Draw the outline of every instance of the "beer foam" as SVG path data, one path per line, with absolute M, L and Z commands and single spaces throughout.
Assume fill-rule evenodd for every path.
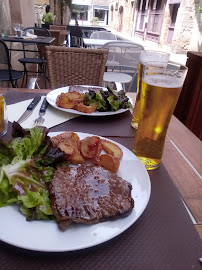
M 144 82 L 150 85 L 159 87 L 168 88 L 178 88 L 182 87 L 183 83 L 183 78 L 177 78 L 173 76 L 173 77 L 168 76 L 164 75 L 163 76 L 159 75 L 145 75 L 143 82 Z
M 147 62 L 153 62 L 153 61 L 155 62 L 151 64 L 154 66 L 163 67 L 165 68 L 166 67 L 168 62 L 168 58 L 167 55 L 164 56 L 156 54 L 149 53 L 145 52 L 145 53 L 140 54 L 139 59 L 139 61 L 141 64 L 145 64 Z

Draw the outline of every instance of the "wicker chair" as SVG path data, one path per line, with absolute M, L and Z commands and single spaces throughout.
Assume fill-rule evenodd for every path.
M 48 46 L 50 47 L 46 47 L 46 54 L 47 64 L 49 72 L 49 76 L 51 88 L 53 89 L 65 86 L 74 85 L 91 85 L 102 86 L 103 82 L 103 77 L 108 56 L 108 50 L 104 49 L 93 49 L 77 48 L 73 48 L 53 46 Z

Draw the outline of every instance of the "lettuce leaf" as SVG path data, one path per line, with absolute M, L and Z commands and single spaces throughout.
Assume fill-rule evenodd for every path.
M 119 100 L 115 99 L 115 97 L 113 96 L 109 96 L 107 99 L 111 107 L 111 111 L 117 111 L 119 108 L 120 104 Z
M 14 155 L 11 148 L 10 147 L 8 143 L 1 140 L 0 141 L 0 167 L 5 164 L 7 164 L 11 163 L 12 159 L 13 159 Z
M 43 129 L 37 128 L 33 128 L 31 129 L 30 130 L 30 135 L 27 136 L 23 138 L 19 137 L 15 138 L 11 141 L 10 146 L 12 149 L 14 153 L 14 159 L 17 160 L 24 160 L 29 159 L 36 156 L 41 156 L 45 153 L 48 146 L 50 142 L 50 140 L 46 138 L 46 134 Z
M 54 173 L 54 168 L 49 166 L 45 167 L 42 166 L 38 167 L 33 159 L 23 161 L 19 161 L 18 163 L 6 165 L 2 166 L 1 170 L 0 187 L 0 207 L 14 203 L 22 204 L 21 208 L 23 215 L 25 212 L 28 219 L 47 219 L 52 218 L 52 211 L 51 209 L 47 182 L 49 182 L 52 180 Z M 26 211 L 25 209 L 30 209 Z
M 48 132 L 47 128 L 36 127 L 29 130 L 22 129 L 22 128 L 18 123 L 14 123 L 13 128 L 13 133 L 15 137 L 8 143 L 0 140 L 0 207 L 16 203 L 20 205 L 20 210 L 27 218 L 27 220 L 40 219 L 53 219 L 53 214 L 51 209 L 48 186 L 53 177 L 56 165 L 64 162 L 65 154 L 58 148 L 53 148 L 50 138 L 47 136 Z
M 123 90 L 119 91 L 115 90 L 109 86 L 107 86 L 107 91 L 100 90 L 99 92 L 93 90 L 89 90 L 89 91 L 85 93 L 84 102 L 85 105 L 89 105 L 92 103 L 97 103 L 97 111 L 103 112 L 106 111 L 116 111 L 119 109 L 124 108 L 122 109 L 130 108 L 132 109 L 133 107 L 131 103 L 129 102 L 129 98 L 127 97 L 125 92 Z

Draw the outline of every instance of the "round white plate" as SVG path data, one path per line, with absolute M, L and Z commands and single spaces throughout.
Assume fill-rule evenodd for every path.
M 62 111 L 79 115 L 94 116 L 105 116 L 119 114 L 124 112 L 130 109 L 120 109 L 116 111 L 114 111 L 100 112 L 96 111 L 92 113 L 83 113 L 73 109 L 68 109 L 62 108 L 57 106 L 56 103 L 57 96 L 63 92 L 64 93 L 68 92 L 69 90 L 69 86 L 64 87 L 60 88 L 51 91 L 51 92 L 48 93 L 46 98 L 49 104 L 55 108 Z M 87 87 L 92 87 L 96 88 L 96 86 L 82 85 L 80 86 Z M 107 89 L 103 87 L 98 87 L 97 85 L 97 88 L 101 88 L 105 90 L 107 90 Z M 129 101 L 133 104 L 132 100 L 129 96 Z
M 132 184 L 132 196 L 135 202 L 135 206 L 130 215 L 124 218 L 120 218 L 116 220 L 99 223 L 94 225 L 72 224 L 64 233 L 59 229 L 56 221 L 34 221 L 28 222 L 25 217 L 19 211 L 19 207 L 15 205 L 0 208 L 0 240 L 9 244 L 26 249 L 31 250 L 49 252 L 59 252 L 79 250 L 100 244 L 113 238 L 125 231 L 140 217 L 147 205 L 150 197 L 151 189 L 150 178 L 145 168 L 137 157 L 129 150 L 125 147 L 115 142 L 123 150 L 123 157 L 120 163 L 120 167 L 117 174 Z M 82 139 L 88 136 L 93 136 L 90 134 L 77 132 L 81 140 Z M 53 132 L 48 135 L 53 136 L 60 134 L 62 132 Z

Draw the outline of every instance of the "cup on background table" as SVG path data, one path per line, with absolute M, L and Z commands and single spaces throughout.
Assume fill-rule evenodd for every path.
M 138 128 L 139 116 L 140 101 L 142 82 L 142 76 L 143 64 L 149 61 L 155 61 L 156 65 L 160 67 L 166 67 L 170 57 L 170 54 L 166 52 L 164 52 L 145 50 L 147 51 L 141 51 L 139 57 L 138 73 L 137 88 L 137 93 L 136 100 L 134 108 L 133 113 L 131 124 L 131 126 L 137 129 Z
M 13 28 L 15 32 L 14 35 L 17 37 L 18 36 L 17 33 L 18 32 L 20 28 L 20 24 L 18 23 L 13 23 Z
M 152 61 L 143 65 L 142 84 L 140 102 L 140 110 L 138 127 L 135 138 L 133 149 L 134 154 L 140 159 L 148 171 L 159 167 L 162 157 L 166 135 L 169 123 L 174 110 L 183 85 L 187 72 L 187 67 L 181 65 L 168 63 L 167 67 L 163 68 L 157 67 L 157 63 Z
M 0 96 L 0 137 L 6 134 L 7 132 L 8 126 L 8 122 L 7 109 L 5 100 L 3 96 L 1 94 Z

